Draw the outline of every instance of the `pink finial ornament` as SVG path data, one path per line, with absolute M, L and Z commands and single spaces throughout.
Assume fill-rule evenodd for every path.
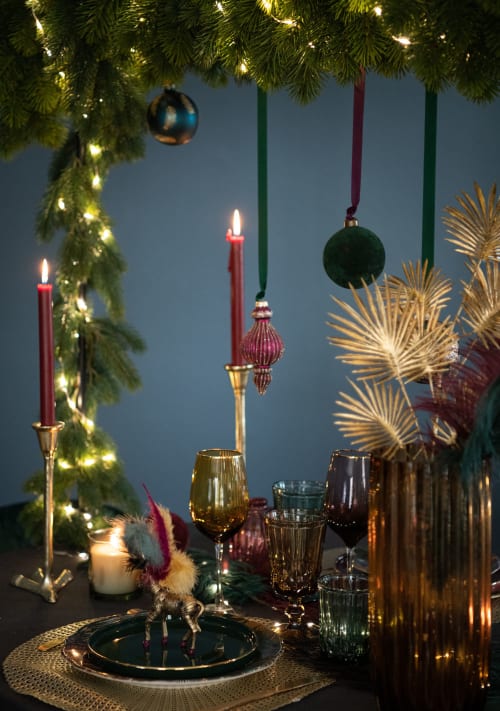
M 241 342 L 241 353 L 247 362 L 253 365 L 253 379 L 260 395 L 264 394 L 271 381 L 271 366 L 282 357 L 284 350 L 284 344 L 281 338 L 270 322 L 272 313 L 267 301 L 256 301 L 255 307 L 251 314 L 255 322 L 243 338 Z

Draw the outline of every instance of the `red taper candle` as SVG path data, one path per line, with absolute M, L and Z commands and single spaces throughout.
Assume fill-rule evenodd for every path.
M 37 284 L 38 296 L 39 351 L 40 389 L 40 423 L 44 426 L 53 426 L 55 422 L 54 360 L 53 331 L 52 296 L 52 286 L 48 281 L 48 261 L 44 259 L 42 265 L 42 283 Z
M 243 365 L 245 362 L 240 350 L 241 341 L 243 337 L 244 329 L 244 283 L 243 254 L 244 236 L 240 234 L 240 218 L 238 210 L 235 210 L 233 216 L 233 228 L 227 230 L 226 239 L 230 244 L 230 250 L 228 270 L 230 274 L 231 325 L 231 365 Z

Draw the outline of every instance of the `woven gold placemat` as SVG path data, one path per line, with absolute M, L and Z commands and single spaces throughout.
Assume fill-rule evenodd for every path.
M 44 652 L 38 650 L 41 644 L 67 637 L 92 620 L 86 620 L 48 631 L 31 639 L 13 650 L 3 662 L 4 675 L 10 687 L 20 694 L 30 695 L 65 711 L 156 711 L 168 709 L 173 711 L 250 711 L 257 708 L 261 711 L 272 711 L 310 694 L 334 681 L 331 673 L 316 670 L 301 659 L 296 659 L 293 653 L 286 648 L 271 666 L 256 673 L 202 686 L 183 686 L 179 688 L 151 688 L 147 686 L 137 686 L 92 676 L 78 670 L 63 657 L 60 646 Z M 255 623 L 270 626 L 269 620 L 253 618 Z M 280 691 L 285 685 L 296 686 L 288 691 Z

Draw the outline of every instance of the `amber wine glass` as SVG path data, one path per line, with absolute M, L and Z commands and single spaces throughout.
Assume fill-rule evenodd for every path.
M 206 606 L 208 611 L 218 614 L 225 614 L 233 610 L 224 598 L 222 586 L 223 544 L 239 530 L 246 521 L 249 505 L 249 499 L 246 470 L 244 456 L 236 450 L 222 449 L 208 449 L 197 452 L 192 475 L 189 507 L 192 521 L 201 532 L 215 543 L 216 578 L 215 599 L 213 605 Z

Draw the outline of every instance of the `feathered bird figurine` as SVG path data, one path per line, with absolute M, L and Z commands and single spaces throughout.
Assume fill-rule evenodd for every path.
M 175 541 L 172 516 L 169 510 L 155 503 L 145 486 L 150 512 L 147 518 L 126 517 L 123 523 L 123 541 L 128 553 L 130 570 L 141 570 L 141 582 L 144 588 L 150 588 L 153 598 L 153 604 L 146 617 L 145 628 L 144 648 L 149 651 L 151 639 L 151 623 L 160 617 L 162 628 L 162 645 L 167 646 L 168 636 L 166 617 L 169 614 L 180 616 L 187 624 L 189 628 L 182 640 L 181 645 L 190 655 L 194 654 L 197 633 L 201 631 L 198 620 L 204 610 L 204 605 L 191 594 L 197 580 L 197 570 L 194 562 L 188 554 L 178 548 Z

